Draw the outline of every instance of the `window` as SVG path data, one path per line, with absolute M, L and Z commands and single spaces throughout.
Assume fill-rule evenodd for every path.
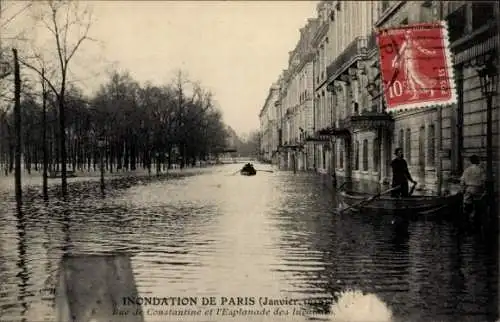
M 408 25 L 408 18 L 405 18 L 405 19 L 401 21 L 400 25 Z
M 384 1 L 386 0 L 382 1 L 382 14 L 389 8 L 390 2 L 391 1 Z
M 489 23 L 490 21 L 495 20 L 495 2 L 485 1 L 476 1 L 471 4 L 472 10 L 472 29 L 475 30 Z
M 435 128 L 433 124 L 432 124 L 428 126 L 428 135 L 427 156 L 427 162 L 428 166 L 433 167 L 435 164 Z
M 453 42 L 459 39 L 465 35 L 466 27 L 467 23 L 466 18 L 466 5 L 463 5 L 455 10 L 450 7 L 449 13 L 451 11 L 447 18 L 450 42 Z M 452 5 L 452 1 L 448 2 L 449 7 Z
M 368 171 L 369 166 L 368 163 L 368 140 L 366 139 L 364 140 L 363 141 L 363 171 Z
M 423 125 L 419 130 L 419 171 L 422 176 L 425 172 L 425 128 Z
M 380 140 L 377 138 L 373 140 L 373 149 L 372 147 L 373 153 L 373 165 L 374 171 L 379 171 L 380 163 L 380 148 L 379 143 L 380 145 Z
M 322 153 L 322 168 L 325 169 L 327 168 L 326 161 L 326 146 L 323 146 Z
M 404 148 L 404 131 L 405 130 L 401 129 L 399 134 L 398 147 L 399 148 Z
M 463 134 L 464 112 L 464 87 L 463 66 L 458 66 L 460 67 L 455 68 L 456 85 L 457 95 L 457 107 L 452 109 L 453 116 L 454 120 L 454 125 L 452 128 L 453 149 L 452 150 L 452 172 L 455 174 L 462 175 L 463 166 L 462 151 L 461 147 L 463 147 Z
M 408 164 L 411 164 L 411 130 L 409 127 L 406 131 L 405 146 L 404 153 L 405 151 L 405 158 Z
M 339 147 L 339 168 L 342 169 L 344 168 L 344 149 L 342 145 L 340 146 Z
M 422 2 L 420 10 L 420 22 L 424 22 L 431 21 L 434 19 L 434 15 L 432 5 L 432 1 L 426 1 Z M 439 14 L 439 12 L 435 14 Z
M 359 104 L 356 102 L 353 103 L 354 111 L 354 115 L 359 115 Z
M 360 153 L 359 144 L 360 146 L 359 141 L 356 141 L 355 148 L 355 170 L 359 170 L 360 162 L 359 155 Z

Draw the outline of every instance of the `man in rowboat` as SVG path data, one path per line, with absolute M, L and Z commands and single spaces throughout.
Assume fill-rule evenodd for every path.
M 471 215 L 478 210 L 477 208 L 481 206 L 481 202 L 483 198 L 485 192 L 485 188 L 486 176 L 484 169 L 480 165 L 480 158 L 476 155 L 472 155 L 469 159 L 471 165 L 465 169 L 461 178 L 461 184 L 463 195 L 463 204 L 464 210 L 467 215 Z
M 411 183 L 416 184 L 416 181 L 414 181 L 409 172 L 407 163 L 403 157 L 403 152 L 402 148 L 396 148 L 395 151 L 396 158 L 391 162 L 392 172 L 392 187 L 396 187 L 399 186 L 399 189 L 396 189 L 391 192 L 392 197 L 409 197 L 409 186 L 408 181 L 413 182 Z

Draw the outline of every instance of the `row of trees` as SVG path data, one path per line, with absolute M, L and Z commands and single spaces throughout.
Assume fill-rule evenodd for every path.
M 259 131 L 252 131 L 244 140 L 240 140 L 237 144 L 236 149 L 239 151 L 237 152 L 243 156 L 254 157 L 256 158 L 259 157 L 260 147 L 260 135 Z
M 226 130 L 220 110 L 214 106 L 211 93 L 189 81 L 179 72 L 174 83 L 161 86 L 150 84 L 142 86 L 127 73 L 112 72 L 108 80 L 93 97 L 87 99 L 77 87 L 69 87 L 65 99 L 65 129 L 67 148 L 67 164 L 74 170 L 90 170 L 95 168 L 102 151 L 108 171 L 124 169 L 135 170 L 138 165 L 150 169 L 153 163 L 157 165 L 157 171 L 161 171 L 161 164 L 170 167 L 174 163 L 179 163 L 182 168 L 187 164 L 192 165 L 198 160 L 206 160 L 209 155 L 222 152 L 226 147 Z M 44 123 L 43 102 L 39 102 L 34 95 L 25 92 L 21 103 L 22 135 L 22 145 L 24 165 L 27 171 L 38 170 L 43 161 L 44 137 L 43 133 L 46 128 L 46 144 L 49 152 L 47 161 L 50 171 L 60 171 L 61 161 L 60 133 L 58 124 L 59 116 L 56 97 L 52 92 L 45 92 L 47 110 Z M 1 159 L 6 175 L 14 169 L 15 134 L 13 113 L 4 111 L 0 116 L 0 125 L 1 141 L 0 147 Z
M 25 168 L 29 171 L 43 165 L 44 174 L 51 170 L 61 172 L 63 196 L 67 193 L 66 171 L 68 166 L 81 170 L 95 168 L 98 160 L 103 158 L 109 170 L 124 169 L 134 170 L 140 165 L 151 170 L 153 164 L 157 164 L 157 171 L 161 171 L 162 165 L 169 166 L 173 163 L 179 163 L 182 167 L 222 151 L 225 147 L 227 134 L 221 113 L 215 106 L 212 94 L 188 79 L 180 70 L 171 84 L 158 85 L 137 83 L 127 72 L 111 71 L 107 82 L 91 97 L 85 96 L 76 85 L 68 81 L 70 73 L 70 62 L 84 43 L 93 40 L 89 35 L 92 18 L 90 8 L 80 8 L 75 1 L 49 1 L 45 3 L 35 3 L 36 9 L 34 19 L 48 31 L 53 40 L 53 48 L 47 52 L 31 44 L 31 52 L 20 50 L 15 60 L 21 67 L 21 77 L 17 77 L 16 82 L 8 77 L 2 77 L 2 97 L 7 98 L 5 108 L 0 110 L 0 159 L 7 174 L 19 163 L 19 156 L 22 152 Z M 9 98 L 8 92 L 16 88 L 15 99 Z M 22 77 L 22 87 L 12 85 L 21 83 Z M 17 121 L 21 118 L 21 130 Z M 47 186 L 44 179 L 44 193 Z

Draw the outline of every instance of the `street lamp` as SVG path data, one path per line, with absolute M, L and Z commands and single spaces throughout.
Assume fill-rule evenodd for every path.
M 486 133 L 487 145 L 486 149 L 487 153 L 487 166 L 486 170 L 487 174 L 487 190 L 490 209 L 492 209 L 494 192 L 493 185 L 493 156 L 492 141 L 493 137 L 492 132 L 492 106 L 493 96 L 496 95 L 496 89 L 498 78 L 498 71 L 494 60 L 495 54 L 491 54 L 481 59 L 481 67 L 477 69 L 478 77 L 479 75 L 482 94 L 486 97 L 487 107 L 487 118 Z
M 101 191 L 103 194 L 105 189 L 104 178 L 104 160 L 103 156 L 104 152 L 104 148 L 106 144 L 106 142 L 104 138 L 100 137 L 98 140 L 98 146 L 100 150 L 100 185 Z

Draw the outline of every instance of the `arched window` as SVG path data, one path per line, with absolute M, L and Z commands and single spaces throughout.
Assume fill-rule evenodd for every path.
M 432 167 L 435 166 L 435 128 L 433 124 L 432 124 L 428 126 L 428 132 L 427 153 L 427 162 L 428 166 Z
M 409 127 L 406 131 L 405 144 L 404 153 L 405 151 L 405 158 L 408 164 L 411 164 L 411 130 Z
M 368 141 L 369 140 L 365 139 L 363 141 L 363 171 L 368 171 L 369 166 L 368 157 Z

